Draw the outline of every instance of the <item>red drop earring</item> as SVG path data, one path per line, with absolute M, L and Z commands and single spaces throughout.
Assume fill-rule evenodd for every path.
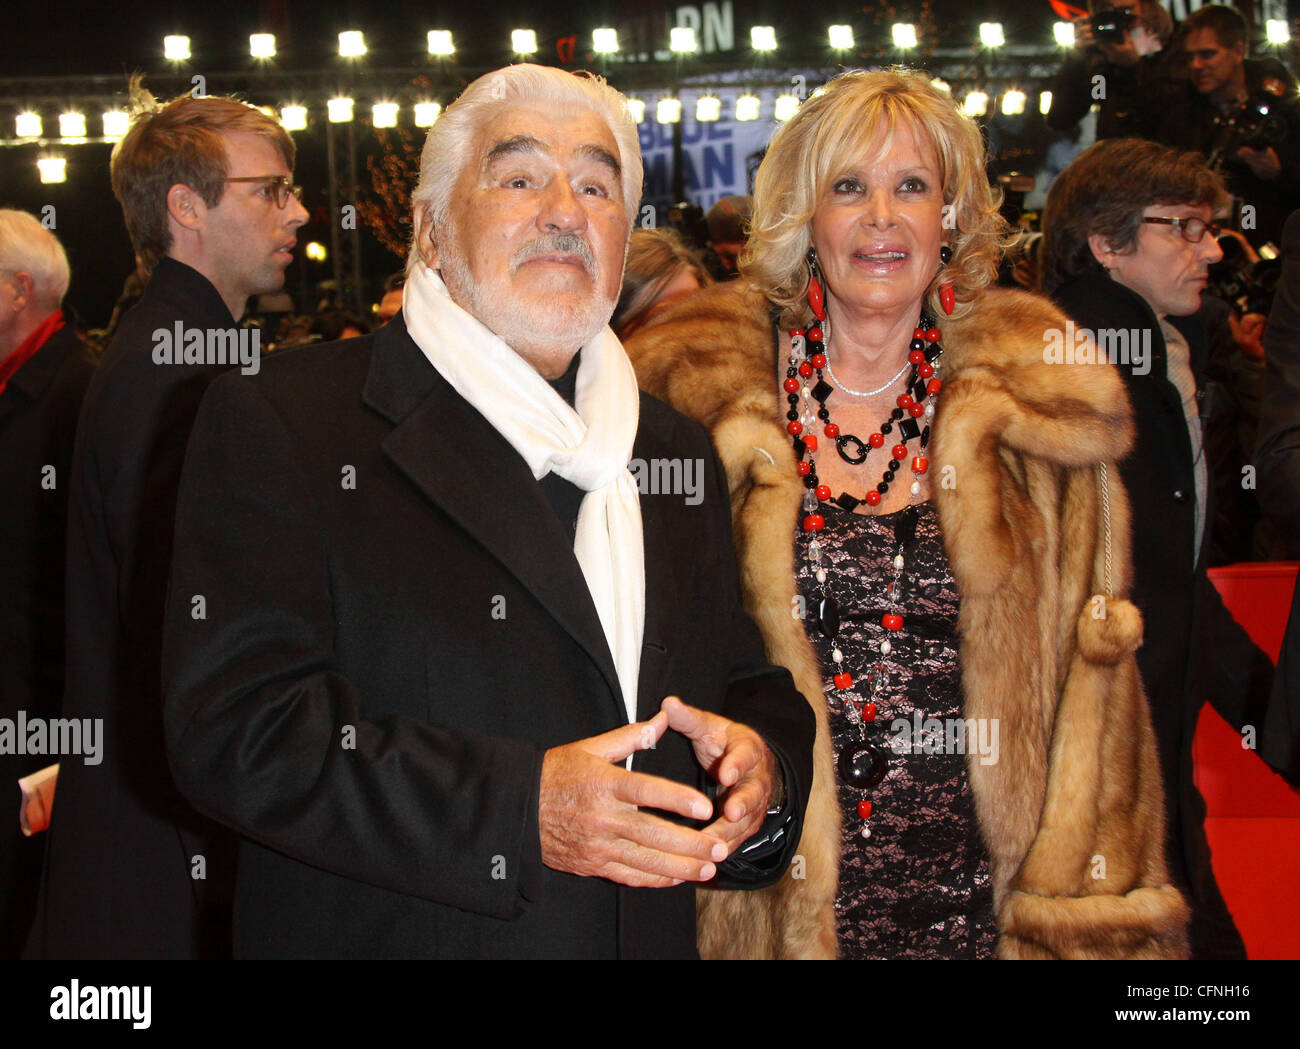
M 939 285 L 940 304 L 946 314 L 951 316 L 955 307 L 955 289 L 952 281 L 945 281 Z M 946 266 L 952 258 L 952 249 L 945 243 L 940 249 L 941 265 Z

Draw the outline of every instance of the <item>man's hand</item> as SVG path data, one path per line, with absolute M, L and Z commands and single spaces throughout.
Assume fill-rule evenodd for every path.
M 1258 313 L 1248 313 L 1239 319 L 1234 310 L 1229 316 L 1229 322 L 1235 343 L 1245 357 L 1258 363 L 1263 363 L 1266 355 L 1262 340 L 1266 324 L 1266 317 Z
M 1271 146 L 1260 151 L 1243 146 L 1237 150 L 1237 156 L 1247 164 L 1255 175 L 1262 180 L 1269 181 L 1276 179 L 1281 173 L 1282 169 L 1279 157 Z
M 669 727 L 692 740 L 696 757 L 702 766 L 725 790 L 719 797 L 722 816 L 704 830 L 714 834 L 726 843 L 729 854 L 758 831 L 766 818 L 767 810 L 780 773 L 777 760 L 756 730 L 715 714 L 686 705 L 678 697 L 670 696 L 663 701 L 660 714 L 667 713 Z
M 597 876 L 634 887 L 667 887 L 687 881 L 708 881 L 716 874 L 715 862 L 723 860 L 730 851 L 721 834 L 678 826 L 658 817 L 637 811 L 644 806 L 700 820 L 710 817 L 710 801 L 698 791 L 663 778 L 626 770 L 617 764 L 636 751 L 653 747 L 669 725 L 669 716 L 662 711 L 648 722 L 630 724 L 609 732 L 545 751 L 540 788 L 539 819 L 542 859 L 549 868 L 583 876 Z

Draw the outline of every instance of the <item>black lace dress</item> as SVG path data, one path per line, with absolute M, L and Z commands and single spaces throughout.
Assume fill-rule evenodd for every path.
M 822 503 L 826 526 L 820 534 L 796 530 L 796 574 L 808 631 L 822 664 L 835 759 L 868 740 L 882 749 L 887 769 L 880 783 L 865 789 L 838 777 L 844 848 L 836 907 L 841 955 L 847 958 L 985 958 L 994 956 L 997 937 L 987 854 L 976 825 L 966 761 L 996 761 L 996 725 L 963 723 L 956 629 L 959 601 L 932 506 L 926 502 L 890 515 L 867 516 Z M 829 596 L 836 602 L 840 623 L 833 642 L 819 624 L 820 601 Z M 888 594 L 901 541 L 904 552 L 895 601 Z M 881 616 L 893 612 L 905 617 L 902 630 L 885 630 Z M 869 698 L 877 705 L 874 721 L 865 723 L 858 711 Z M 848 689 L 835 688 L 833 677 L 837 670 L 850 673 L 854 681 Z M 884 666 L 882 684 L 872 697 L 873 668 Z M 870 817 L 862 819 L 858 803 L 871 801 Z M 832 661 L 836 646 L 844 655 L 841 666 Z M 881 640 L 889 640 L 889 654 L 881 656 Z M 815 578 L 818 567 L 826 571 L 824 584 Z

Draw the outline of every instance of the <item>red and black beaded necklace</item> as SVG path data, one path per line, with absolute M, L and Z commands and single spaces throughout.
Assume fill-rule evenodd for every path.
M 941 381 L 935 376 L 943 350 L 935 323 L 923 313 L 909 345 L 907 391 L 898 397 L 897 406 L 866 442 L 851 434 L 843 434 L 832 420 L 826 404 L 834 390 L 822 374 L 829 369 L 823 328 L 826 316 L 820 283 L 814 276 L 808 294 L 815 319 L 808 329 L 792 329 L 789 365 L 783 387 L 789 404 L 787 430 L 793 439 L 798 471 L 805 486 L 802 527 L 805 533 L 820 533 L 826 526 L 818 504 L 832 499 L 830 487 L 820 482 L 816 470 L 817 435 L 810 432 L 815 423 L 811 402 L 819 404 L 814 416 L 822 425 L 822 436 L 835 441 L 837 453 L 849 465 L 865 464 L 870 451 L 883 447 L 897 423 L 900 441 L 890 449 L 891 457 L 880 481 L 860 499 L 843 492 L 832 501 L 850 513 L 863 503 L 877 507 L 907 458 L 907 441 L 918 440 L 921 453 L 927 447 Z M 842 781 L 870 791 L 889 771 L 885 748 L 869 737 L 867 726 L 876 719 L 877 700 L 889 683 L 883 661 L 893 649 L 887 635 L 880 643 L 880 659 L 867 672 L 871 695 L 860 705 L 849 696 L 842 697 L 847 717 L 859 727 L 860 741 L 842 750 L 837 767 Z M 832 642 L 834 688 L 847 691 L 853 684 L 852 675 L 843 667 L 844 657 L 836 640 L 840 624 L 838 606 L 826 587 L 827 573 L 821 562 L 821 544 L 815 534 L 810 537 L 808 553 L 821 593 L 817 606 L 817 629 Z M 890 610 L 882 615 L 881 624 L 887 632 L 901 631 L 905 623 L 897 605 L 905 551 L 911 547 L 916 525 L 915 513 L 903 511 L 896 523 L 893 578 L 887 588 Z M 911 458 L 913 499 L 920 492 L 920 476 L 929 470 L 928 459 L 919 453 Z M 858 802 L 862 837 L 870 837 L 871 799 Z M 815 374 L 817 382 L 810 388 L 808 384 Z

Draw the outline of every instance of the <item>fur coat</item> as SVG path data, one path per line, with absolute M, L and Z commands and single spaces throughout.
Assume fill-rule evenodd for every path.
M 1168 877 L 1163 850 L 1162 786 L 1150 719 L 1133 655 L 1143 636 L 1139 612 L 1126 598 L 1131 580 L 1128 502 L 1114 462 L 1129 450 L 1134 431 L 1121 376 L 1109 365 L 1044 363 L 1045 332 L 1064 327 L 1065 317 L 1041 296 L 992 288 L 956 316 L 943 319 L 943 385 L 929 447 L 936 510 L 961 600 L 958 625 L 965 717 L 1000 719 L 1001 753 L 994 765 L 967 760 L 977 819 L 989 856 L 1002 958 L 1165 958 L 1186 956 L 1187 907 Z M 738 281 L 684 299 L 630 339 L 627 347 L 643 388 L 708 427 L 727 473 L 746 609 L 761 630 L 770 661 L 787 667 L 817 715 L 815 774 L 799 855 L 781 883 L 756 893 L 698 892 L 700 952 L 705 957 L 835 957 L 834 909 L 841 831 L 821 667 L 801 621 L 790 614 L 794 580 L 793 534 L 803 493 L 779 395 L 777 355 L 788 353 L 787 335 L 775 335 L 769 304 L 757 291 Z

